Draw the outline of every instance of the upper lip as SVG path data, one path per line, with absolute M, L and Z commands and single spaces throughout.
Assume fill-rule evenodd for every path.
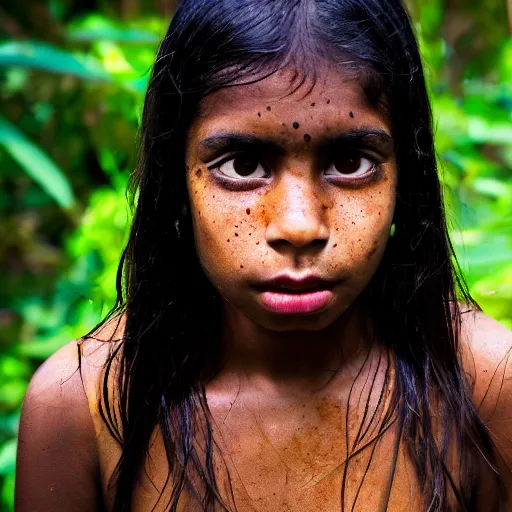
M 302 276 L 295 276 L 288 274 L 282 274 L 269 280 L 259 283 L 257 287 L 264 289 L 279 289 L 296 291 L 323 290 L 332 288 L 336 283 L 336 281 L 323 279 L 314 274 L 310 274 Z

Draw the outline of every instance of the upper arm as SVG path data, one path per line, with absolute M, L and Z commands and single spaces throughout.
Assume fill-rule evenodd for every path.
M 20 423 L 16 471 L 15 507 L 17 512 L 47 512 L 54 511 L 93 512 L 102 509 L 96 438 L 87 400 L 78 369 L 77 343 L 72 342 L 61 349 L 43 363 L 31 380 L 22 408 Z
M 481 312 L 471 311 L 463 314 L 463 359 L 466 369 L 471 375 L 474 381 L 473 390 L 473 398 L 482 418 L 486 424 L 494 442 L 509 469 L 512 470 L 512 332 L 491 318 Z

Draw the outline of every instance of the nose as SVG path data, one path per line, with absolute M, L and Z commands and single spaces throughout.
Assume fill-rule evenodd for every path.
M 329 231 L 325 221 L 325 208 L 315 192 L 315 184 L 310 182 L 312 178 L 294 178 L 283 179 L 281 183 L 277 184 L 273 192 L 275 196 L 275 206 L 272 211 L 266 233 L 266 239 L 267 243 L 277 249 L 278 246 L 292 246 L 296 248 L 303 248 L 314 245 L 320 247 L 325 245 L 329 237 Z

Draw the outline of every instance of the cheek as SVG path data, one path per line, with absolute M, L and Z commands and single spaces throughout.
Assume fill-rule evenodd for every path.
M 337 246 L 340 257 L 345 259 L 345 264 L 355 270 L 359 269 L 364 272 L 372 272 L 379 263 L 385 249 L 393 216 L 395 203 L 394 189 L 385 189 L 367 192 L 360 195 L 352 195 L 337 205 L 335 214 L 338 220 L 335 221 L 334 242 Z
M 193 222 L 196 248 L 200 262 L 214 285 L 220 288 L 236 279 L 237 274 L 246 272 L 252 266 L 254 261 L 264 249 L 262 242 L 262 220 L 261 209 L 252 201 L 239 201 L 234 204 L 232 198 L 224 196 L 222 192 L 208 192 L 205 186 L 205 193 L 197 194 L 195 200 L 191 204 L 191 211 Z

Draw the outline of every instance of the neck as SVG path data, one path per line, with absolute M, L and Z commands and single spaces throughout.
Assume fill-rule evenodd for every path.
M 293 331 L 281 332 L 271 331 L 257 324 L 225 302 L 223 307 L 222 336 L 223 357 L 224 363 L 222 373 L 240 375 L 257 386 L 275 392 L 311 393 L 323 389 L 339 375 L 344 374 L 346 369 L 359 364 L 368 352 L 372 339 L 370 323 L 360 307 L 354 306 L 327 328 L 315 331 Z

